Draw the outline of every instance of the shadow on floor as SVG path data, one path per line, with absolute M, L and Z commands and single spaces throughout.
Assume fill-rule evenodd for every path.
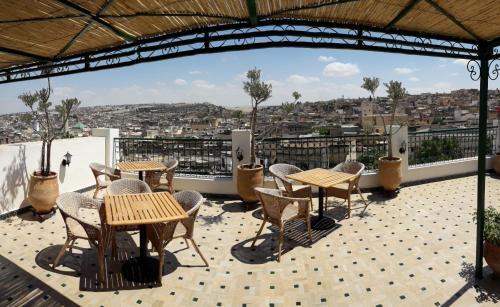
M 278 227 L 268 224 L 267 229 L 272 231 L 269 233 L 261 234 L 258 238 L 254 248 L 250 247 L 254 237 L 250 238 L 235 245 L 231 249 L 231 253 L 235 258 L 244 263 L 253 264 L 260 264 L 277 260 Z M 285 238 L 282 250 L 282 257 L 286 256 L 286 253 L 299 246 L 309 248 L 309 247 L 313 248 L 314 244 L 334 231 L 342 226 L 338 223 L 334 228 L 326 230 L 312 230 L 312 236 L 313 242 L 311 245 L 307 234 L 306 227 L 304 223 L 300 221 L 294 221 L 286 224 L 285 233 Z
M 79 306 L 55 290 L 33 275 L 27 272 L 3 256 L 0 256 L 0 264 L 1 268 L 0 281 L 0 306 Z
M 62 274 L 80 279 L 80 291 L 110 291 L 151 288 L 160 286 L 159 282 L 145 283 L 132 282 L 125 279 L 122 273 L 122 266 L 126 261 L 139 255 L 139 249 L 129 233 L 120 231 L 117 235 L 117 240 L 118 250 L 116 259 L 110 256 L 110 248 L 105 257 L 105 262 L 107 274 L 104 284 L 99 283 L 97 273 L 98 273 L 97 254 L 95 248 L 84 248 L 74 247 L 72 252 L 66 251 L 57 268 L 52 268 L 52 264 L 62 245 L 57 245 L 48 247 L 39 252 L 36 258 L 36 263 L 42 268 L 55 274 Z M 165 263 L 163 272 L 163 276 L 167 276 L 176 270 L 180 265 L 175 255 L 169 251 L 165 251 Z

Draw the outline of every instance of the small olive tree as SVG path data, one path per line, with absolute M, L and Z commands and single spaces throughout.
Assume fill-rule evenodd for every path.
M 251 162 L 250 167 L 253 168 L 256 162 L 255 145 L 255 135 L 257 115 L 258 107 L 261 103 L 265 101 L 271 97 L 272 89 L 272 84 L 261 81 L 261 70 L 256 68 L 255 68 L 248 71 L 246 76 L 247 80 L 243 82 L 243 88 L 246 93 L 250 96 L 252 109 L 251 118 Z
M 35 131 L 40 137 L 42 141 L 40 175 L 47 176 L 50 174 L 51 146 L 54 139 L 64 136 L 66 124 L 72 111 L 78 108 L 81 102 L 77 98 L 63 99 L 60 105 L 55 106 L 56 115 L 52 114 L 50 109 L 53 104 L 49 101 L 52 91 L 50 81 L 48 78 L 48 87 L 38 90 L 33 93 L 29 92 L 21 94 L 18 98 L 30 109 L 30 113 L 23 116 L 23 120 L 29 123 L 36 123 L 39 127 Z
M 364 89 L 370 92 L 369 100 L 372 101 L 375 97 L 375 93 L 380 83 L 380 79 L 376 77 L 363 77 L 363 84 L 360 86 Z
M 292 94 L 293 99 L 294 97 L 294 101 L 292 102 L 283 102 L 281 108 L 284 114 L 284 116 L 287 116 L 294 111 L 300 103 L 299 100 L 300 99 L 302 95 L 299 92 L 295 91 Z
M 407 93 L 406 89 L 403 87 L 401 82 L 392 80 L 388 83 L 384 83 L 388 97 L 391 101 L 390 104 L 390 108 L 389 131 L 387 129 L 384 117 L 382 115 L 382 119 L 384 127 L 384 133 L 387 137 L 388 151 L 388 158 L 391 159 L 393 158 L 392 143 L 392 136 L 400 130 L 402 126 L 402 123 L 400 123 L 399 128 L 395 131 L 393 131 L 393 127 L 395 123 L 395 116 L 397 109 L 399 103 L 401 99 L 405 97 Z

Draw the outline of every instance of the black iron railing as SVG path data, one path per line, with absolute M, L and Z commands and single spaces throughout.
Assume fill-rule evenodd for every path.
M 409 133 L 408 137 L 409 143 L 408 149 L 409 157 L 409 166 L 432 164 L 460 159 L 476 157 L 478 153 L 479 132 L 479 128 L 456 128 L 451 129 L 421 132 L 417 132 Z M 495 150 L 494 146 L 496 141 L 497 127 L 487 127 L 487 154 L 492 154 Z
M 217 176 L 232 176 L 232 163 L 231 140 L 209 139 L 179 138 L 158 138 L 154 139 L 142 138 L 114 138 L 114 144 L 115 162 L 152 160 L 157 161 L 166 161 L 174 159 L 178 160 L 179 164 L 176 173 L 181 174 Z
M 257 156 L 261 161 L 265 167 L 266 173 L 269 166 L 276 163 L 287 163 L 295 165 L 303 169 L 310 169 L 318 167 L 325 168 L 330 168 L 343 161 L 347 160 L 356 160 L 364 163 L 368 171 L 377 169 L 377 159 L 386 154 L 387 145 L 384 136 L 374 135 L 357 135 L 355 136 L 348 136 L 332 137 L 328 136 L 320 137 L 292 138 L 271 138 L 263 140 L 257 144 Z

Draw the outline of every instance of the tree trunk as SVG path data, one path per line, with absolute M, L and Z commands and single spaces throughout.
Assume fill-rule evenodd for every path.
M 254 167 L 256 162 L 255 147 L 255 132 L 257 109 L 256 107 L 252 110 L 251 129 L 251 165 L 252 169 Z
M 44 175 L 47 176 L 49 175 L 50 171 L 51 147 L 52 140 L 51 140 L 47 142 L 47 151 L 46 158 L 47 156 L 46 167 L 46 171 Z
M 45 173 L 45 153 L 46 141 L 44 140 L 42 141 L 41 156 L 41 160 L 40 171 L 42 175 Z

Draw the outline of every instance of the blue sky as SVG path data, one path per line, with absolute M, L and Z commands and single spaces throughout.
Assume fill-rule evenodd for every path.
M 296 90 L 301 93 L 303 101 L 325 100 L 342 96 L 349 97 L 367 96 L 366 92 L 359 87 L 363 76 L 378 76 L 385 82 L 392 79 L 401 80 L 410 93 L 433 92 L 446 92 L 453 89 L 468 88 L 478 88 L 479 83 L 471 81 L 465 65 L 466 61 L 428 57 L 357 51 L 318 49 L 277 48 L 195 56 L 132 66 L 123 68 L 70 75 L 52 78 L 52 84 L 54 89 L 53 102 L 57 102 L 64 98 L 76 97 L 82 100 L 82 106 L 110 104 L 196 102 L 210 102 L 225 106 L 248 106 L 249 100 L 241 88 L 246 70 L 255 67 L 262 69 L 264 80 L 273 83 L 273 96 L 266 104 L 278 104 L 291 99 L 291 93 Z M 0 113 L 9 113 L 27 110 L 16 97 L 22 92 L 31 91 L 46 85 L 45 80 L 34 80 L 0 85 L 0 102 L 2 106 Z M 500 87 L 500 81 L 495 81 L 490 84 L 490 88 Z M 381 96 L 385 94 L 381 85 L 377 94 Z

